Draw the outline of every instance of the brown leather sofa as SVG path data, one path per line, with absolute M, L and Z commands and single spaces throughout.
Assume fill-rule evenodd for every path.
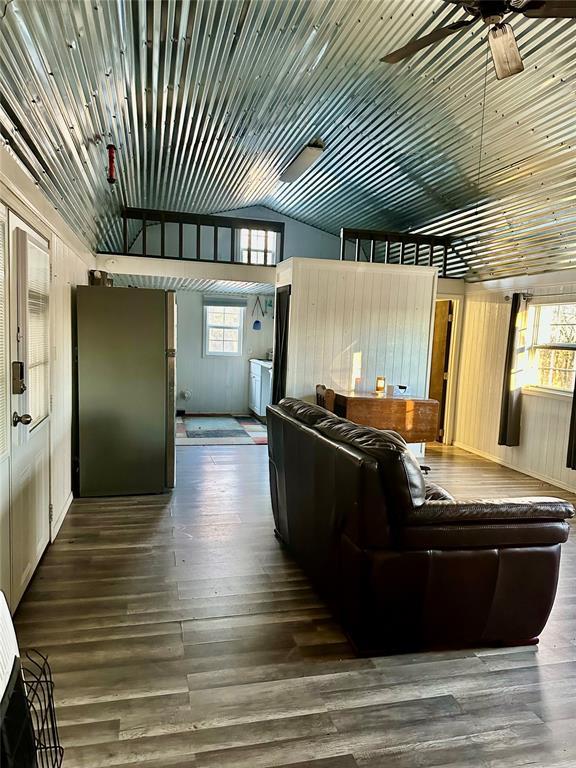
M 550 614 L 557 586 L 561 544 L 567 540 L 573 507 L 560 499 L 538 498 L 457 501 L 441 487 L 426 482 L 417 461 L 398 433 L 360 427 L 317 406 L 288 398 L 267 409 L 271 496 L 277 535 L 293 554 L 338 615 L 352 642 L 361 653 L 391 652 L 431 647 L 500 644 L 523 644 L 536 641 Z

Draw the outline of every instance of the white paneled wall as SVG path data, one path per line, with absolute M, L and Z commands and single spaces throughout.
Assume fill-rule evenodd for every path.
M 385 375 L 389 384 L 407 384 L 414 396 L 426 396 L 428 387 L 431 323 L 437 282 L 435 269 L 419 267 L 333 262 L 311 259 L 293 259 L 278 267 L 279 285 L 288 281 L 292 284 L 286 393 L 291 396 L 313 399 L 316 384 L 321 383 L 340 391 L 352 389 L 355 363 L 360 362 L 361 381 L 357 389 L 361 391 L 373 391 L 377 375 Z
M 50 299 L 52 340 L 51 347 L 51 386 L 52 398 L 50 439 L 51 447 L 51 501 L 53 508 L 52 539 L 56 534 L 72 500 L 71 455 L 72 420 L 72 312 L 73 292 L 76 285 L 87 284 L 88 267 L 71 248 L 64 244 L 59 237 L 53 236 L 51 247 L 52 278 Z
M 536 295 L 552 294 L 555 301 L 562 301 L 559 290 L 569 295 L 576 290 L 576 283 L 558 282 L 553 276 L 545 275 L 524 284 L 511 284 L 508 290 L 491 291 L 488 283 L 483 290 L 477 288 L 467 295 L 461 352 L 455 434 L 455 444 L 531 475 L 574 491 L 576 487 L 576 471 L 566 468 L 566 459 L 571 402 L 571 397 L 559 394 L 535 393 L 523 393 L 520 447 L 498 446 L 498 437 L 500 410 L 506 343 L 511 303 L 504 298 L 515 290 L 527 290 Z

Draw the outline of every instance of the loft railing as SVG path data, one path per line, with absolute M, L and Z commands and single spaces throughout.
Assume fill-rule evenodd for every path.
M 137 208 L 126 208 L 122 211 L 123 229 L 123 255 L 131 255 L 157 258 L 272 266 L 283 259 L 285 225 L 281 222 L 238 217 L 218 216 Z
M 448 250 L 451 244 L 451 238 L 437 236 L 370 230 L 349 229 L 343 228 L 341 234 L 340 259 L 360 262 L 392 264 L 404 264 L 420 266 L 433 266 L 438 268 L 440 277 L 446 277 L 448 268 Z

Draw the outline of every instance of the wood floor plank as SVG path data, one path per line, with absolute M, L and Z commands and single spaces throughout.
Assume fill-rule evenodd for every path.
M 266 446 L 180 447 L 178 451 L 178 486 L 172 494 L 144 497 L 75 500 L 56 541 L 47 552 L 18 610 L 16 622 L 20 645 L 47 651 L 54 671 L 56 704 L 65 751 L 64 768 L 404 768 L 571 768 L 576 765 L 576 538 L 564 547 L 557 603 L 538 647 L 461 649 L 373 658 L 356 658 L 341 630 L 298 566 L 273 538 Z M 433 479 L 461 497 L 547 495 L 575 498 L 546 484 L 458 450 L 441 447 L 427 452 Z

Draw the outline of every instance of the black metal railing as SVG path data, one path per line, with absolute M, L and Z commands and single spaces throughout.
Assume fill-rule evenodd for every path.
M 440 277 L 447 277 L 448 265 L 448 251 L 452 241 L 450 237 L 446 237 L 372 230 L 365 230 L 342 228 L 341 237 L 340 259 L 358 262 L 393 264 L 405 264 L 417 266 L 429 266 L 438 267 Z
M 283 222 L 228 216 L 218 216 L 138 208 L 126 208 L 122 211 L 123 229 L 123 246 L 122 255 L 130 255 L 169 259 L 180 259 L 196 261 L 273 266 L 283 259 L 285 226 Z

